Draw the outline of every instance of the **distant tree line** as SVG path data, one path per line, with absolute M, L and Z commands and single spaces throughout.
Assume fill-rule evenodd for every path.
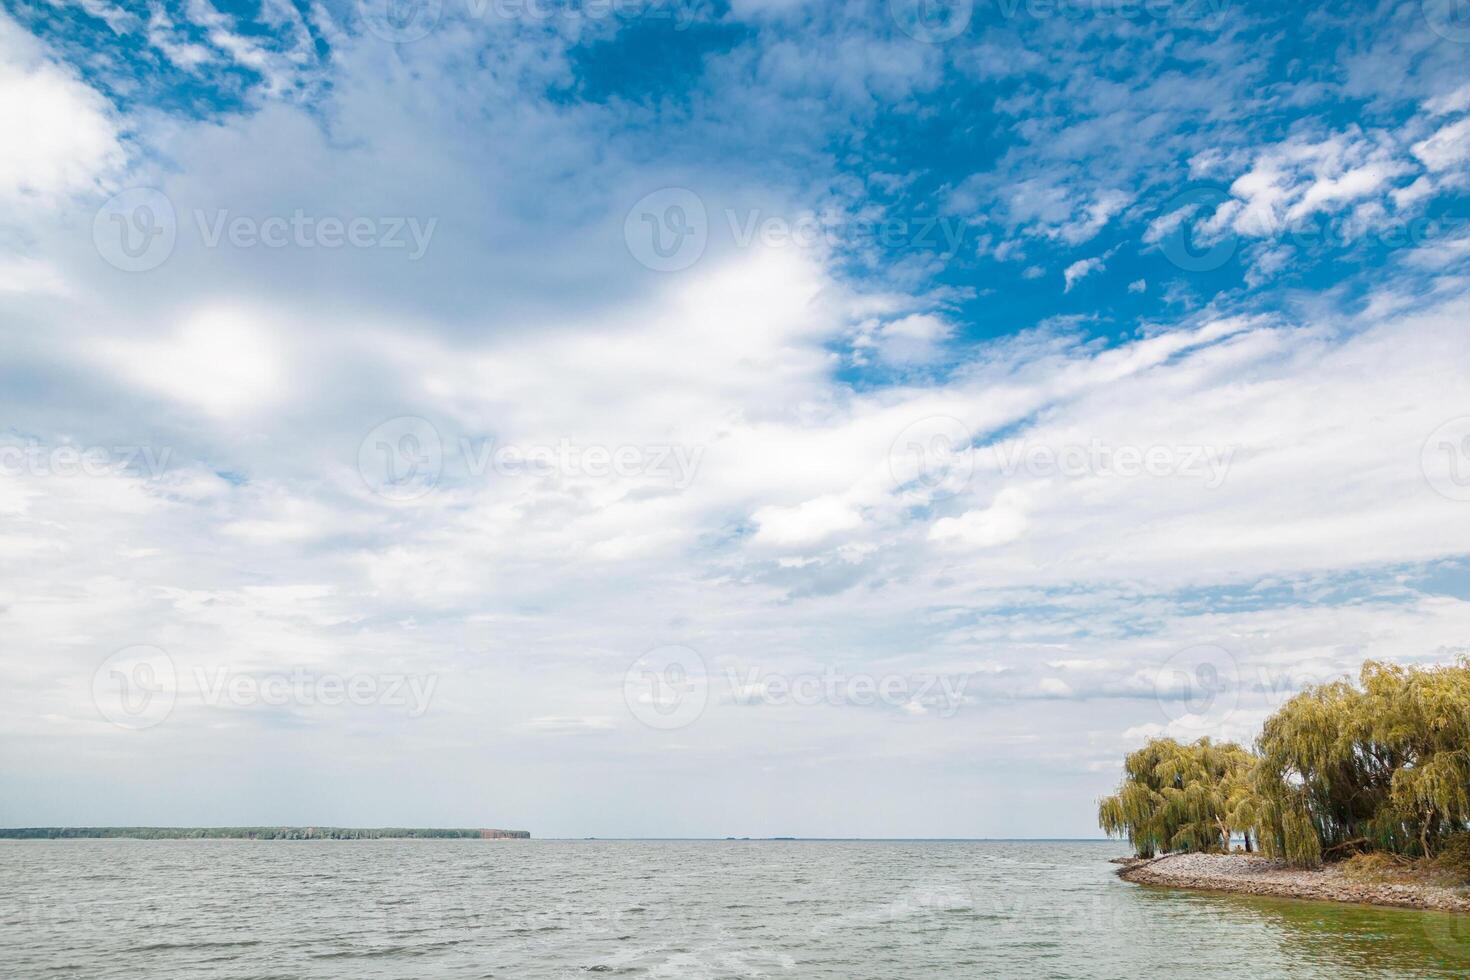
M 1117 792 L 1099 801 L 1099 823 L 1109 835 L 1126 836 L 1141 858 L 1162 852 L 1228 852 L 1233 835 L 1240 834 L 1246 847 L 1306 868 L 1367 851 L 1430 859 L 1449 843 L 1463 849 L 1470 824 L 1470 660 L 1454 666 L 1417 668 L 1367 662 L 1356 685 L 1345 680 L 1311 687 L 1294 697 L 1265 722 L 1253 752 L 1233 743 L 1202 739 L 1189 744 L 1157 738 L 1124 759 L 1124 778 Z
M 57 839 L 92 838 L 169 839 L 238 839 L 285 840 L 412 838 L 481 838 L 483 832 L 478 829 L 388 828 L 285 827 L 180 828 L 166 827 L 47 827 L 0 829 L 0 839 Z

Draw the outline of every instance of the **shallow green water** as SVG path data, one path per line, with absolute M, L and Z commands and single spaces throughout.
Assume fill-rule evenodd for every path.
M 588 974 L 663 977 L 1035 977 L 1068 978 L 1165 977 L 1462 977 L 1470 974 L 1470 916 L 1160 890 L 1119 882 L 1107 860 L 1123 851 L 1118 844 L 1027 842 L 843 842 L 119 841 L 0 841 L 0 971 L 5 977 L 296 978 L 565 977 Z

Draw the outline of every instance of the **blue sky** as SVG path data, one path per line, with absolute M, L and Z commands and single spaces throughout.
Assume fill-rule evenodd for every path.
M 1154 733 L 1250 738 L 1264 715 L 1302 685 L 1351 673 L 1367 657 L 1426 663 L 1462 656 L 1470 618 L 1470 401 L 1464 393 L 1470 251 L 1470 27 L 1447 0 L 1317 9 L 1234 2 L 648 2 L 156 3 L 43 0 L 0 13 L 0 118 L 14 137 L 0 153 L 0 622 L 9 676 L 0 730 L 0 823 L 297 823 L 527 826 L 544 835 L 1087 836 L 1123 753 Z

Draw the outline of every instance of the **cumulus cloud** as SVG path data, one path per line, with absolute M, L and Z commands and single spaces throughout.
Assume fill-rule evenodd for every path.
M 790 545 L 809 545 L 828 538 L 837 532 L 851 530 L 861 525 L 861 515 L 848 503 L 834 497 L 825 497 L 807 501 L 793 507 L 766 506 L 756 511 L 753 517 L 759 528 L 755 541 L 779 546 Z
M 873 350 L 881 362 L 893 365 L 920 365 L 932 363 L 941 357 L 944 342 L 954 334 L 954 326 L 941 316 L 928 313 L 914 313 L 883 322 L 869 321 L 862 325 L 853 347 L 858 351 Z
M 977 548 L 988 548 L 1011 543 L 1024 535 L 1028 525 L 1025 493 L 1012 487 L 1001 492 L 990 506 L 984 509 L 969 511 L 957 517 L 942 518 L 933 524 L 928 535 L 930 540 L 952 545 Z
M 75 70 L 58 62 L 7 14 L 0 14 L 0 129 L 12 135 L 0 157 L 0 207 L 14 209 L 29 205 L 50 206 L 70 195 L 96 190 L 120 169 L 126 158 L 115 114 L 107 100 L 81 80 Z
M 49 204 L 0 271 L 7 316 L 0 449 L 0 613 L 17 670 L 0 696 L 8 821 L 63 823 L 120 764 L 153 774 L 148 785 L 118 786 L 103 821 L 469 820 L 510 811 L 544 834 L 592 832 L 566 815 L 565 786 L 593 787 L 605 803 L 598 832 L 707 832 L 725 819 L 763 820 L 761 786 L 721 767 L 736 752 L 762 774 L 820 762 L 859 814 L 879 782 L 914 800 L 947 799 L 959 759 L 987 798 L 1025 799 L 1025 787 L 972 764 L 974 745 L 1002 745 L 1031 772 L 1093 781 L 1061 833 L 1087 832 L 1092 801 L 1133 739 L 1190 726 L 1155 678 L 1172 655 L 1199 642 L 1226 646 L 1243 674 L 1233 733 L 1303 679 L 1292 663 L 1344 670 L 1365 657 L 1443 659 L 1462 652 L 1470 615 L 1458 445 L 1467 345 L 1463 239 L 1445 239 L 1374 271 L 1360 305 L 1326 292 L 1275 303 L 1223 293 L 1201 311 L 1115 248 L 1073 262 L 1073 248 L 1115 231 L 1157 241 L 1184 221 L 1247 237 L 1310 215 L 1392 216 L 1435 200 L 1458 165 L 1460 93 L 1406 93 L 1427 115 L 1369 131 L 1210 129 L 1210 105 L 1250 92 L 1262 66 L 1233 33 L 1187 43 L 1210 77 L 1186 76 L 1144 36 L 1137 78 L 1102 85 L 1082 45 L 1054 44 L 1058 65 L 1016 54 L 998 70 L 955 56 L 961 76 L 1007 71 L 1018 89 L 995 103 L 1011 144 L 979 173 L 908 173 L 870 185 L 895 199 L 932 178 L 954 212 L 982 222 L 1020 285 L 1058 298 L 1025 278 L 1061 267 L 1066 288 L 1127 265 L 1126 303 L 1161 303 L 1147 318 L 1062 317 L 975 280 L 939 286 L 902 255 L 875 284 L 838 249 L 740 244 L 718 235 L 727 208 L 746 216 L 830 203 L 863 213 L 870 184 L 827 170 L 833 145 L 890 156 L 903 139 L 851 139 L 880 116 L 925 117 L 914 105 L 948 78 L 940 47 L 829 30 L 817 50 L 763 36 L 846 13 L 750 10 L 764 30 L 706 57 L 688 91 L 641 93 L 577 62 L 575 29 L 453 23 L 413 44 L 389 45 L 311 11 L 331 58 L 319 63 L 291 7 L 271 5 L 277 35 L 199 2 L 147 24 L 161 62 L 198 80 L 223 71 L 261 80 L 228 108 L 122 115 L 79 73 L 5 22 L 0 107 L 28 126 L 33 95 L 72 123 L 4 156 L 12 199 Z M 737 709 L 712 696 L 697 725 L 659 734 L 631 714 L 623 684 L 643 653 L 667 644 L 694 650 L 710 679 L 851 674 L 967 678 L 965 709 L 943 719 L 916 700 L 894 708 Z M 208 703 L 195 677 L 298 669 L 440 677 L 424 715 L 310 705 L 237 712 Z M 417 261 L 388 249 L 270 249 L 206 242 L 198 219 L 289 217 L 438 218 L 434 241 Z M 113 178 L 161 188 L 180 218 L 175 251 L 157 270 L 129 275 L 100 259 L 86 231 Z M 165 648 L 180 672 L 180 700 L 168 722 L 146 733 L 117 731 L 98 716 L 89 685 L 106 656 L 133 643 Z M 690 190 L 711 219 L 704 254 L 673 273 L 646 268 L 625 233 L 634 204 L 669 187 Z M 1160 216 L 1152 201 L 1187 158 L 1231 190 L 1223 207 Z M 798 781 L 782 805 L 828 822 L 771 832 L 878 832 Z M 180 815 L 149 809 L 205 772 L 224 772 L 208 805 Z M 692 789 L 652 828 L 645 801 L 675 777 Z M 334 778 L 273 794 L 283 760 Z M 416 468 L 406 496 L 386 485 L 382 466 Z M 918 806 L 898 803 L 910 826 L 943 833 Z M 1265 288 L 1277 257 L 1250 252 Z M 583 26 L 615 45 L 618 24 Z M 659 206 L 664 232 L 691 230 Z

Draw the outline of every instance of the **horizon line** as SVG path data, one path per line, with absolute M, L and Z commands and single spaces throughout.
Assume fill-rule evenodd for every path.
M 544 841 L 788 841 L 922 842 L 1117 842 L 1113 837 L 1069 837 L 1047 836 L 1029 837 L 879 836 L 731 835 L 686 836 L 653 835 L 649 836 L 607 836 L 593 835 L 542 837 L 529 838 Z M 233 824 L 209 825 L 132 824 L 36 824 L 0 827 L 0 834 L 22 831 L 55 830 L 90 830 L 107 831 L 130 830 L 197 830 L 206 831 L 260 829 L 295 830 L 340 830 L 353 831 L 386 830 L 440 831 L 491 830 L 499 828 L 468 828 L 400 825 L 354 826 L 330 824 Z

